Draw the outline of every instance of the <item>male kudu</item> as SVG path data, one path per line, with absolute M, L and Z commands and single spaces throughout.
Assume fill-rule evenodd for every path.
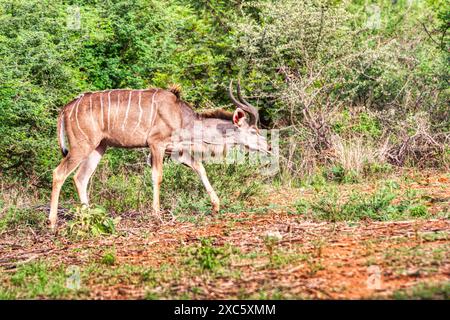
M 181 130 L 191 131 L 198 127 L 202 131 L 200 136 L 214 136 L 224 137 L 228 144 L 239 144 L 253 150 L 269 152 L 266 139 L 260 135 L 257 127 L 258 111 L 243 98 L 238 84 L 238 100 L 232 95 L 232 82 L 230 82 L 229 94 L 236 108 L 233 114 L 220 109 L 202 113 L 197 113 L 186 103 L 180 99 L 179 89 L 175 87 L 169 90 L 159 89 L 134 90 L 120 89 L 84 93 L 62 108 L 58 118 L 58 141 L 64 158 L 53 173 L 53 182 L 51 198 L 51 207 L 49 217 L 51 228 L 56 229 L 58 201 L 61 188 L 67 177 L 78 167 L 74 179 L 81 203 L 88 205 L 87 185 L 107 147 L 137 148 L 149 146 L 151 153 L 152 178 L 153 186 L 153 211 L 159 212 L 159 194 L 162 177 L 163 158 L 165 154 L 177 153 L 177 160 L 196 171 L 210 196 L 214 212 L 219 210 L 219 199 L 209 181 L 201 161 L 185 150 L 178 151 L 173 136 Z M 70 151 L 66 148 L 64 135 L 70 145 Z M 212 141 L 204 141 L 206 145 Z M 225 144 L 219 141 L 219 145 Z

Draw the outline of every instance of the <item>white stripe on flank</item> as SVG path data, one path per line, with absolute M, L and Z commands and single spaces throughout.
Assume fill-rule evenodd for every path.
M 90 94 L 89 97 L 89 105 L 90 111 L 91 121 L 93 126 L 95 125 L 94 116 L 93 118 L 92 102 L 92 94 Z
M 127 107 L 124 121 L 122 125 L 122 130 L 123 132 L 127 119 L 129 110 L 131 101 L 131 97 L 132 91 L 130 90 L 129 96 L 128 103 Z
M 110 97 L 111 91 L 109 91 L 108 94 L 108 132 L 110 129 Z
M 84 136 L 85 136 L 86 140 L 88 140 L 88 137 L 87 136 L 81 128 L 79 124 L 78 117 L 78 107 L 81 101 L 84 96 L 82 97 L 81 97 L 76 107 L 75 116 L 78 129 L 79 129 Z
M 158 91 L 158 89 L 157 88 L 152 96 L 151 108 L 150 121 L 150 130 L 152 129 L 154 121 L 156 117 L 156 112 L 154 112 L 156 108 L 154 106 L 154 98 L 156 94 Z
M 101 128 L 103 131 L 104 127 L 104 123 L 103 110 L 103 90 L 100 94 L 100 98 L 101 112 L 101 121 L 102 125 Z
M 72 114 L 75 108 L 77 108 L 79 104 L 81 99 L 84 95 L 83 93 L 82 95 L 81 95 L 78 97 L 75 105 L 71 110 L 69 114 L 69 119 L 71 119 Z
M 139 90 L 138 100 L 139 114 L 138 122 L 134 129 L 133 128 L 132 135 L 138 127 L 141 121 L 142 110 L 141 103 L 141 98 L 142 92 L 143 91 Z
M 120 99 L 120 91 L 118 91 L 117 98 L 116 112 L 114 117 L 113 128 L 114 128 L 117 121 L 118 111 L 119 113 Z

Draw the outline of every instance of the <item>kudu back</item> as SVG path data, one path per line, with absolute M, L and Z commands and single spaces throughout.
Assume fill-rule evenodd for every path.
M 84 93 L 62 108 L 58 117 L 58 141 L 64 158 L 53 173 L 53 179 L 49 219 L 51 228 L 56 229 L 58 201 L 61 188 L 67 177 L 76 170 L 74 180 L 81 203 L 88 205 L 87 187 L 90 179 L 102 157 L 108 147 L 136 148 L 149 147 L 151 154 L 153 193 L 153 211 L 159 213 L 159 191 L 162 180 L 163 158 L 174 151 L 173 135 L 177 132 L 198 128 L 195 124 L 201 123 L 200 129 L 207 132 L 209 136 L 226 136 L 228 142 L 243 145 L 247 148 L 268 152 L 267 142 L 259 133 L 257 126 L 259 112 L 243 98 L 238 83 L 238 100 L 232 95 L 232 82 L 230 82 L 229 95 L 236 108 L 233 113 L 218 109 L 209 112 L 197 113 L 185 102 L 181 100 L 179 88 L 173 87 L 168 90 L 160 89 L 130 90 L 118 89 Z M 192 168 L 198 174 L 210 197 L 214 212 L 219 210 L 220 202 L 208 179 L 202 163 L 188 152 L 182 152 L 176 157 L 179 162 Z M 66 147 L 65 136 L 69 144 L 70 148 Z

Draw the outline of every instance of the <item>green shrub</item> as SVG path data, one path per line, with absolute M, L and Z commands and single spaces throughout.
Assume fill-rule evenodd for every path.
M 417 204 L 419 205 L 413 205 L 409 207 L 409 214 L 413 217 L 426 217 L 428 214 L 428 210 L 426 206 L 422 204 Z
M 74 214 L 73 220 L 68 222 L 67 231 L 68 234 L 76 238 L 84 238 L 93 236 L 97 236 L 116 233 L 116 225 L 120 222 L 120 217 L 113 218 L 109 217 L 107 211 L 101 207 L 90 208 L 86 206 L 81 206 L 72 211 Z
M 116 262 L 116 254 L 114 250 L 110 250 L 110 251 L 105 252 L 102 257 L 101 262 L 103 264 L 111 266 L 115 264 Z
M 307 200 L 303 199 L 298 199 L 295 204 L 296 212 L 301 215 L 305 215 L 308 211 L 310 208 L 310 204 Z
M 366 112 L 361 112 L 359 115 L 357 122 L 353 125 L 352 129 L 354 132 L 364 134 L 370 137 L 375 139 L 380 138 L 382 133 L 381 126 L 378 120 Z
M 302 215 L 309 214 L 313 217 L 323 220 L 332 221 L 356 221 L 364 219 L 369 219 L 379 221 L 397 220 L 401 219 L 423 217 L 428 217 L 429 213 L 426 206 L 422 204 L 420 198 L 415 194 L 407 191 L 405 194 L 401 195 L 395 190 L 399 187 L 394 183 L 388 184 L 377 190 L 371 194 L 365 194 L 355 191 L 350 194 L 347 200 L 342 201 L 342 195 L 334 188 L 329 188 L 321 192 L 313 199 L 308 202 L 304 200 L 299 200 L 296 205 L 297 213 Z M 397 202 L 393 201 L 400 197 Z
M 189 256 L 187 262 L 191 265 L 198 267 L 202 270 L 212 271 L 216 271 L 227 264 L 228 262 L 229 253 L 227 249 L 223 247 L 219 247 L 214 245 L 214 240 L 207 238 L 201 238 L 200 243 L 196 246 L 189 248 L 187 252 Z
M 335 165 L 330 168 L 325 168 L 323 171 L 323 175 L 330 181 L 332 181 L 340 183 L 354 183 L 358 182 L 359 178 L 359 176 L 355 171 L 351 170 L 347 170 L 341 165 Z
M 351 136 L 355 134 L 359 134 L 367 136 L 369 138 L 377 139 L 380 138 L 382 133 L 381 124 L 375 116 L 370 114 L 366 111 L 359 112 L 353 116 L 348 110 L 344 110 L 338 114 L 338 118 L 334 120 L 331 125 L 333 132 L 343 136 Z
M 57 110 L 83 91 L 116 88 L 146 88 L 150 86 L 165 87 L 175 82 L 182 84 L 184 97 L 193 103 L 228 100 L 224 94 L 223 84 L 231 71 L 229 57 L 235 54 L 230 48 L 232 40 L 229 33 L 218 27 L 216 19 L 208 4 L 188 1 L 161 1 L 129 0 L 116 2 L 80 1 L 74 3 L 45 0 L 0 0 L 0 54 L 1 58 L 0 75 L 0 170 L 26 178 L 33 177 L 48 188 L 52 170 L 60 160 L 55 131 Z M 80 11 L 80 28 L 72 28 L 67 22 L 74 18 L 71 13 L 74 6 Z M 231 11 L 236 5 L 230 4 L 220 10 L 231 18 L 235 16 Z

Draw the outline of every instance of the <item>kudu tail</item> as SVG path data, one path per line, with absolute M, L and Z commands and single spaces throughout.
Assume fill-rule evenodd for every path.
M 57 127 L 58 133 L 58 143 L 62 153 L 63 157 L 66 157 L 69 151 L 66 146 L 65 143 L 65 137 L 64 139 L 65 133 L 65 129 L 63 112 L 61 112 L 58 117 Z

